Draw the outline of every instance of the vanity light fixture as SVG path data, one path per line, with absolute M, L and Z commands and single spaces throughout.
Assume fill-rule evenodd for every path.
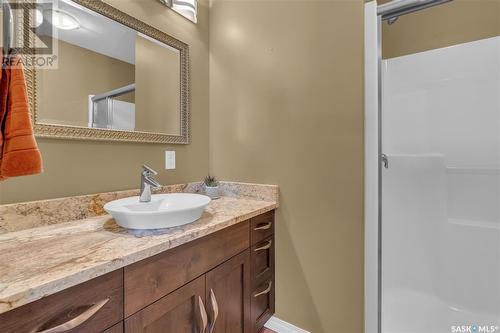
M 34 27 L 37 28 L 43 23 L 44 19 L 43 14 L 41 10 L 37 8 L 37 9 L 34 10 L 34 16 L 33 14 L 34 23 Z
M 193 22 L 197 24 L 197 0 L 158 0 L 163 4 L 172 9 L 181 15 Z
M 76 17 L 66 11 L 58 10 L 52 9 L 54 10 L 48 10 L 44 11 L 44 15 L 51 24 L 55 27 L 59 29 L 66 30 L 74 30 L 80 28 L 80 23 Z

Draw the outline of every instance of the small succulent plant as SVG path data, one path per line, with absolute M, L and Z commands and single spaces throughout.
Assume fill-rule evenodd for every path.
M 208 176 L 205 177 L 204 182 L 205 186 L 210 187 L 214 187 L 218 186 L 218 182 L 216 178 L 213 176 L 208 175 Z

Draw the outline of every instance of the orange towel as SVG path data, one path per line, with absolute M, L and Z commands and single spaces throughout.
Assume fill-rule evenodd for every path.
M 0 89 L 0 180 L 12 177 L 36 174 L 43 172 L 41 155 L 38 149 L 33 130 L 29 108 L 25 79 L 21 61 L 15 58 L 12 62 L 14 66 L 2 69 Z

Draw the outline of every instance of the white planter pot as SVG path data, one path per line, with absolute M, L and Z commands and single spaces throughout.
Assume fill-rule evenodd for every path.
M 205 185 L 205 194 L 212 199 L 216 199 L 220 197 L 219 192 L 219 186 L 211 187 Z

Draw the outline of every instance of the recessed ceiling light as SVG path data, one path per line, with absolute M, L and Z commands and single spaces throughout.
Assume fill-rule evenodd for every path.
M 81 26 L 77 18 L 71 14 L 65 11 L 52 9 L 54 10 L 49 10 L 43 11 L 48 21 L 55 27 L 59 29 L 66 30 L 72 30 L 77 29 Z

